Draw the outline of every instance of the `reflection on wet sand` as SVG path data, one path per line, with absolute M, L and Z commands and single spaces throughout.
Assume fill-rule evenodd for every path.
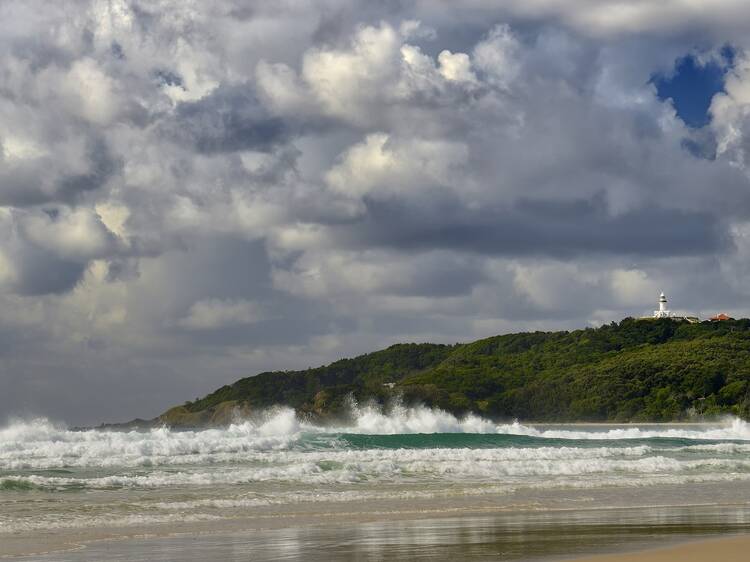
M 78 562 L 99 560 L 145 562 L 174 561 L 195 562 L 209 560 L 241 561 L 256 560 L 364 560 L 450 560 L 483 559 L 524 561 L 562 559 L 597 553 L 664 545 L 688 539 L 746 532 L 750 527 L 750 507 L 667 507 L 647 509 L 622 509 L 533 513 L 510 513 L 490 516 L 372 522 L 349 525 L 306 526 L 268 530 L 252 530 L 241 532 L 95 542 L 79 550 L 23 559 L 30 562 Z

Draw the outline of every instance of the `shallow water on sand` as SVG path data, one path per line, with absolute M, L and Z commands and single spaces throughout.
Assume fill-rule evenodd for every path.
M 543 521 L 552 521 L 559 530 L 574 515 L 560 516 L 557 510 L 648 507 L 644 517 L 655 517 L 665 507 L 681 529 L 696 512 L 685 506 L 700 506 L 706 532 L 744 529 L 746 508 L 750 503 L 750 425 L 738 420 L 702 425 L 587 426 L 534 426 L 494 423 L 475 416 L 459 419 L 438 410 L 396 407 L 386 413 L 376 408 L 357 409 L 351 426 L 321 427 L 298 421 L 290 409 L 278 409 L 226 428 L 195 431 L 72 431 L 41 420 L 14 423 L 0 430 L 0 555 L 4 544 L 42 536 L 53 547 L 54 539 L 76 536 L 78 540 L 143 533 L 218 532 L 231 528 L 235 534 L 223 535 L 227 547 L 241 553 L 262 551 L 265 543 L 275 545 L 275 551 L 302 550 L 334 552 L 340 543 L 351 549 L 374 548 L 376 552 L 411 548 L 410 537 L 427 538 L 431 544 L 461 544 L 464 549 L 480 536 L 480 550 L 528 543 Z M 183 539 L 158 538 L 167 552 L 185 543 Z M 509 512 L 525 524 L 523 533 L 508 524 L 513 520 L 497 512 Z M 579 526 L 595 530 L 596 518 L 581 518 Z M 615 520 L 610 520 L 607 536 L 620 536 Z M 444 524 L 450 515 L 461 515 L 453 524 Z M 208 545 L 213 539 L 204 538 L 194 544 Z M 476 515 L 493 512 L 491 521 Z M 189 550 L 180 559 L 196 559 Z
M 612 552 L 620 549 L 660 546 L 688 538 L 709 537 L 721 534 L 746 532 L 750 526 L 750 510 L 738 508 L 728 510 L 709 507 L 681 507 L 573 512 L 500 514 L 479 517 L 475 516 L 320 526 L 305 526 L 272 530 L 147 538 L 97 542 L 75 551 L 53 553 L 45 556 L 24 558 L 27 562 L 86 562 L 104 560 L 112 562 L 166 561 L 201 562 L 212 559 L 233 562 L 252 560 L 303 560 L 310 561 L 367 560 L 491 560 L 538 561 L 570 558 L 605 551 Z

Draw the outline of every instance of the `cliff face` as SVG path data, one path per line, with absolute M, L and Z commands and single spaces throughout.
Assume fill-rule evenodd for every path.
M 377 352 L 303 371 L 271 372 L 241 379 L 202 398 L 168 410 L 153 422 L 182 427 L 225 424 L 271 406 L 286 405 L 295 408 L 299 414 L 323 421 L 346 417 L 351 397 L 360 402 L 373 401 L 384 404 L 396 397 L 407 403 L 418 402 L 460 415 L 471 412 L 498 419 L 517 419 L 543 421 L 672 421 L 724 414 L 750 416 L 750 320 L 689 324 L 669 320 L 641 321 L 626 319 L 618 324 L 569 332 L 541 332 L 501 335 L 462 345 L 399 344 Z

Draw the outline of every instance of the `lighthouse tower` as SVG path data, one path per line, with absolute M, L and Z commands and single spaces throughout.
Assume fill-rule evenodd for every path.
M 662 292 L 659 299 L 659 309 L 653 312 L 653 318 L 667 318 L 671 317 L 671 311 L 667 310 L 667 299 L 664 293 Z

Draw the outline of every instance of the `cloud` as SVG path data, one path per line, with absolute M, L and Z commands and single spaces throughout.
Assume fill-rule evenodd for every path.
M 0 412 L 53 414 L 78 423 L 156 414 L 164 408 L 256 371 L 309 366 L 404 340 L 462 341 L 504 330 L 569 328 L 650 313 L 656 291 L 666 290 L 676 311 L 744 313 L 750 216 L 748 27 L 741 3 L 575 1 L 342 2 L 306 3 L 259 0 L 249 9 L 231 0 L 211 4 L 86 0 L 64 7 L 48 0 L 0 3 L 0 362 Z M 684 57 L 713 61 L 728 43 L 737 54 L 718 69 L 725 89 L 712 97 L 706 125 L 689 127 L 670 100 L 660 99 L 653 76 L 672 76 Z
M 623 304 L 627 306 L 637 306 L 643 302 L 643 295 L 652 294 L 656 294 L 660 291 L 653 280 L 649 279 L 648 275 L 644 271 L 637 269 L 616 269 L 611 272 L 611 284 L 613 294 L 618 304 Z
M 419 14 L 427 16 L 432 13 L 434 18 L 443 21 L 453 15 L 453 8 L 462 10 L 466 19 L 475 23 L 486 17 L 500 14 L 506 18 L 538 23 L 551 22 L 557 25 L 569 26 L 579 33 L 604 38 L 625 34 L 660 35 L 675 35 L 686 32 L 715 34 L 737 32 L 742 26 L 737 19 L 741 17 L 743 5 L 739 0 L 720 0 L 709 5 L 683 0 L 669 0 L 658 3 L 641 0 L 625 3 L 614 0 L 578 0 L 574 1 L 558 0 L 511 0 L 500 5 L 487 3 L 480 0 L 463 0 L 460 4 L 447 9 L 435 9 L 430 2 L 419 2 Z
M 474 65 L 485 74 L 489 82 L 506 88 L 518 72 L 519 64 L 517 60 L 519 51 L 521 47 L 508 25 L 498 25 L 490 31 L 487 37 L 475 46 L 473 56 Z
M 122 106 L 114 90 L 116 83 L 100 69 L 96 62 L 88 58 L 75 61 L 67 73 L 59 79 L 57 87 L 63 98 L 69 112 L 97 125 L 106 125 L 112 122 L 117 116 L 117 112 Z
M 17 281 L 17 274 L 14 265 L 5 253 L 0 253 L 0 287 L 7 287 L 15 285 Z
M 474 285 L 485 277 L 481 263 L 473 257 L 445 252 L 432 252 L 417 256 L 399 255 L 389 251 L 372 249 L 360 251 L 332 251 L 308 252 L 297 261 L 292 269 L 278 268 L 272 273 L 276 286 L 293 294 L 310 297 L 330 298 L 335 300 L 351 298 L 358 299 L 379 295 L 418 296 L 429 297 L 463 295 L 468 294 Z
M 56 139 L 44 148 L 33 140 L 16 137 L 6 138 L 3 142 L 5 157 L 0 168 L 0 205 L 23 207 L 57 202 L 72 203 L 78 202 L 89 194 L 104 187 L 117 171 L 120 163 L 111 153 L 105 142 L 85 134 L 74 138 Z
M 440 52 L 438 56 L 439 68 L 439 72 L 446 80 L 458 82 L 466 82 L 471 83 L 476 82 L 477 79 L 471 67 L 471 62 L 469 56 L 464 53 L 452 53 L 447 49 Z
M 86 209 L 68 209 L 62 208 L 34 214 L 24 214 L 19 217 L 19 227 L 26 240 L 39 247 L 65 258 L 88 260 L 113 254 L 118 240 L 106 227 L 99 216 Z
M 242 150 L 252 150 L 269 151 L 289 138 L 291 133 L 286 122 L 267 113 L 254 96 L 251 84 L 242 84 L 234 86 L 222 86 L 196 101 L 187 101 L 178 103 L 173 119 L 163 125 L 166 132 L 177 142 L 192 144 L 199 153 L 232 152 Z
M 567 257 L 602 254 L 626 256 L 700 255 L 723 250 L 731 245 L 731 240 L 716 217 L 706 213 L 687 213 L 671 209 L 641 208 L 617 215 L 610 214 L 601 199 L 549 203 L 536 200 L 519 200 L 512 208 L 490 207 L 473 210 L 462 207 L 460 202 L 450 199 L 434 201 L 423 200 L 409 204 L 391 201 L 379 202 L 369 201 L 367 219 L 353 226 L 345 224 L 334 228 L 343 244 L 352 246 L 371 245 L 409 251 L 426 251 L 437 248 L 493 255 Z
M 73 209 L 62 206 L 55 208 L 31 211 L 27 210 L 8 211 L 0 215 L 0 229 L 3 233 L 5 251 L 3 255 L 4 287 L 24 295 L 66 292 L 73 288 L 82 278 L 86 270 L 94 260 L 111 259 L 128 254 L 124 243 L 104 225 L 98 215 L 87 209 Z
M 339 193 L 359 197 L 367 195 L 377 199 L 396 194 L 449 184 L 461 174 L 459 169 L 468 159 L 467 147 L 459 142 L 452 142 L 447 140 L 411 139 L 400 141 L 384 133 L 369 134 L 362 142 L 351 147 L 343 154 L 339 163 L 329 170 L 326 176 L 327 183 L 331 189 Z
M 302 74 L 312 93 L 327 112 L 357 121 L 368 117 L 364 111 L 368 105 L 379 96 L 391 94 L 392 90 L 383 89 L 383 85 L 390 85 L 398 79 L 402 57 L 400 50 L 401 46 L 401 38 L 396 30 L 386 24 L 376 27 L 367 26 L 360 29 L 353 38 L 349 49 L 313 49 L 307 52 L 304 58 Z
M 383 118 L 387 119 L 391 109 L 399 106 L 418 107 L 426 103 L 442 105 L 459 102 L 475 90 L 475 77 L 467 53 L 442 51 L 437 60 L 423 52 L 419 46 L 407 42 L 416 35 L 411 26 L 400 30 L 385 21 L 376 26 L 360 26 L 345 48 L 310 48 L 303 55 L 299 74 L 287 64 L 260 62 L 257 72 L 260 89 L 265 99 L 276 112 L 288 114 L 309 114 L 316 110 L 324 116 L 339 119 L 357 127 L 366 127 Z M 494 77 L 496 83 L 502 84 L 501 76 L 512 74 L 514 49 L 517 44 L 507 27 L 491 30 L 490 37 L 478 47 L 479 67 Z M 507 68 L 500 69 L 492 63 L 501 59 Z
M 258 305 L 250 301 L 234 300 L 206 299 L 195 303 L 190 308 L 187 315 L 179 321 L 179 325 L 185 328 L 193 330 L 207 330 L 218 329 L 230 326 L 238 326 L 256 323 L 264 318 Z

